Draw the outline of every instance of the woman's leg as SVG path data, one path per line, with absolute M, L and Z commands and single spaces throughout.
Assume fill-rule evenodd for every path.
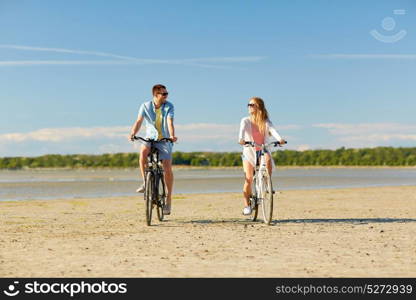
M 272 174 L 272 163 L 271 158 L 272 160 L 270 153 L 266 153 L 265 156 L 267 169 L 268 169 L 269 175 L 271 178 Z
M 246 160 L 243 160 L 243 166 L 245 174 L 245 180 L 243 189 L 244 203 L 245 206 L 249 206 L 249 199 L 252 193 L 251 188 L 253 180 L 253 173 L 254 169 L 252 165 Z

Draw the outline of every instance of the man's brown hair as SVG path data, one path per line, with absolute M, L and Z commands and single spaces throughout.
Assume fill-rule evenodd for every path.
M 154 96 L 162 90 L 167 88 L 163 85 L 161 84 L 157 84 L 153 86 L 152 91 L 153 96 Z

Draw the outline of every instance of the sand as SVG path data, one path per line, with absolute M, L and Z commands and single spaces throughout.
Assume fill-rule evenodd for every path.
M 233 193 L 213 194 L 191 194 L 175 195 L 172 214 L 161 223 L 154 217 L 153 226 L 145 226 L 143 197 L 127 197 L 63 200 L 0 202 L 0 277 L 416 277 L 416 186 L 390 187 L 289 191 L 284 191 L 278 195 L 273 223 L 269 226 L 259 222 L 254 223 L 241 215 L 242 205 L 241 195 Z

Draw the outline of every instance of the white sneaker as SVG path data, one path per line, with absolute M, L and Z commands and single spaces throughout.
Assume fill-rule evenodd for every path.
M 145 186 L 143 183 L 142 186 L 137 189 L 136 192 L 139 193 L 144 193 L 145 187 Z
M 163 210 L 163 214 L 166 215 L 170 215 L 171 211 L 171 207 L 170 205 L 168 206 L 169 205 L 164 205 Z
M 249 206 L 245 206 L 247 207 L 244 207 L 243 211 L 243 215 L 251 215 L 252 211 L 251 207 Z

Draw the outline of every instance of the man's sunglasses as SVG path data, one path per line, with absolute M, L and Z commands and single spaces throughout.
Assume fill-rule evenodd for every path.
M 163 93 L 158 93 L 161 94 L 163 96 L 168 96 L 169 93 L 167 92 Z
M 255 107 L 257 105 L 250 103 L 246 105 L 249 107 Z

